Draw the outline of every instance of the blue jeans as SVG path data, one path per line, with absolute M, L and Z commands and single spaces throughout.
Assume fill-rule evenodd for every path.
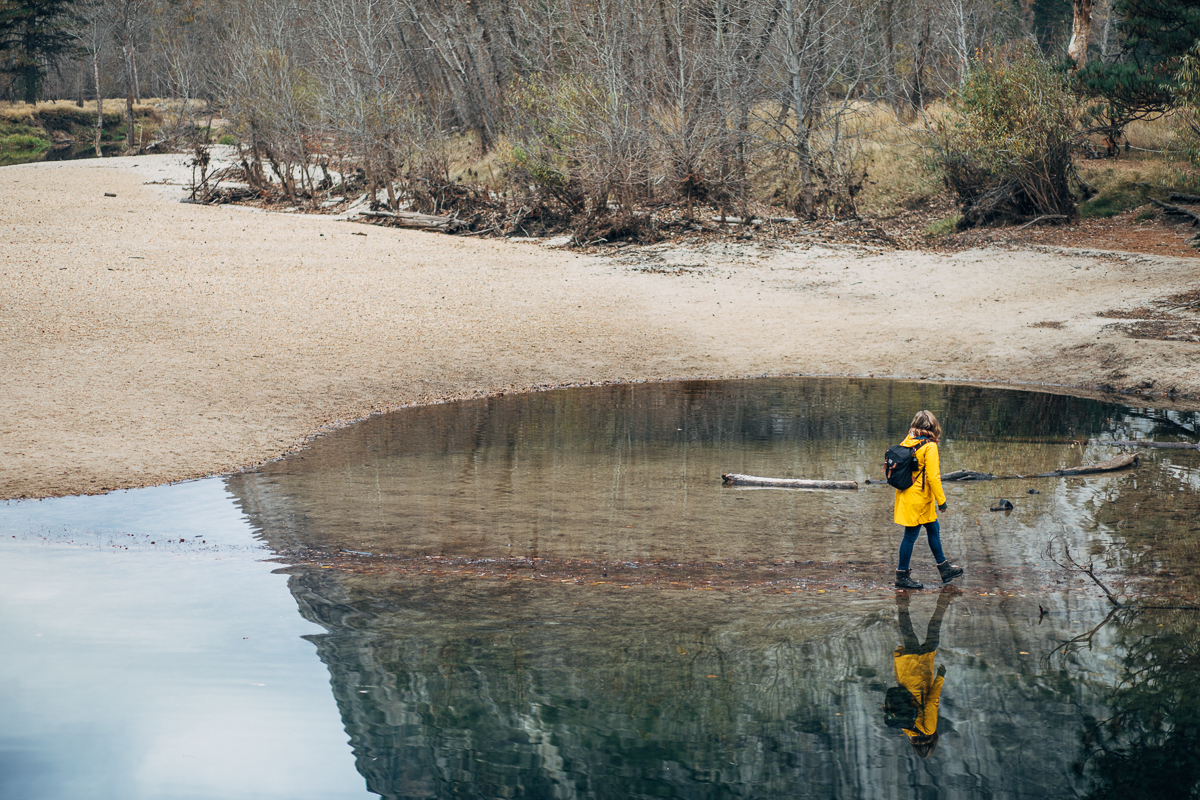
M 906 526 L 904 536 L 900 548 L 898 569 L 904 571 L 909 569 L 914 546 L 922 526 Z M 940 539 L 940 526 L 938 520 L 923 524 L 927 533 L 927 539 L 931 552 L 938 564 L 946 560 L 942 550 Z

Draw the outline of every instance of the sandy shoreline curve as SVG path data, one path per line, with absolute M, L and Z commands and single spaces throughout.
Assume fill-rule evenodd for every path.
M 0 441 L 0 498 L 60 496 L 158 484 L 234 470 L 284 455 L 328 427 L 399 407 L 506 392 L 608 382 L 773 375 L 849 375 L 989 383 L 1078 394 L 1143 392 L 1124 402 L 1200 409 L 1200 343 L 1131 339 L 1098 312 L 1134 308 L 1200 285 L 1200 260 L 1093 251 L 1049 252 L 992 248 L 953 254 L 883 251 L 803 243 L 776 248 L 752 243 L 625 248 L 611 258 L 545 248 L 535 243 L 471 239 L 360 225 L 325 217 L 179 203 L 187 170 L 180 155 L 0 167 L 0 334 L 3 423 Z

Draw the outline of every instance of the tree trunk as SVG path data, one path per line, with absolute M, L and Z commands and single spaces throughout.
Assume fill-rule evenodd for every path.
M 36 105 L 38 97 L 39 81 L 38 68 L 36 64 L 28 64 L 22 70 L 22 78 L 23 98 L 25 103 L 32 105 Z
M 1073 0 L 1073 18 L 1072 35 L 1068 47 L 1068 57 L 1072 61 L 1071 72 L 1076 72 L 1086 66 L 1088 45 L 1090 40 L 1092 23 L 1093 0 Z
M 901 107 L 898 77 L 896 72 L 895 53 L 895 31 L 894 12 L 895 0 L 884 0 L 880 6 L 883 15 L 882 24 L 884 39 L 883 62 L 885 93 L 887 103 L 898 115 L 901 111 Z
M 101 92 L 100 76 L 98 63 L 99 53 L 99 48 L 97 47 L 92 50 L 92 57 L 93 75 L 96 93 L 97 114 L 96 121 L 94 141 L 95 156 L 102 157 L 101 140 L 103 125 L 103 100 Z
M 142 94 L 140 90 L 140 80 L 138 70 L 136 52 L 136 48 L 131 48 L 130 54 L 132 65 L 134 92 L 135 101 L 140 103 L 142 100 Z
M 131 151 L 134 147 L 134 117 L 133 113 L 134 97 L 134 83 L 131 34 L 127 26 L 122 47 L 125 65 L 126 79 L 126 119 L 127 123 L 126 148 Z
M 926 84 L 925 75 L 929 59 L 931 40 L 932 9 L 930 3 L 924 3 L 921 12 L 921 17 L 918 40 L 914 55 L 912 86 L 909 100 L 912 109 L 918 113 L 924 108 Z

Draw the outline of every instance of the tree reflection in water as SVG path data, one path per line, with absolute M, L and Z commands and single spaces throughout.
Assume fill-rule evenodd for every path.
M 1120 668 L 1103 716 L 1086 716 L 1082 738 L 1082 755 L 1075 767 L 1077 773 L 1088 777 L 1094 785 L 1087 797 L 1125 800 L 1200 797 L 1200 611 L 1127 611 L 1112 615 L 1117 626 L 1116 645 L 1122 653 Z
M 606 387 L 415 409 L 335 432 L 299 455 L 229 479 L 227 485 L 265 541 L 281 554 L 316 553 L 292 562 L 290 587 L 303 616 L 328 631 L 314 639 L 368 788 L 384 797 L 1042 797 L 1171 795 L 1162 786 L 1195 788 L 1198 726 L 1194 627 L 1184 618 L 1143 617 L 1094 630 L 1087 646 L 1061 649 L 1062 664 L 1040 657 L 1106 613 L 1093 586 L 1071 583 L 1042 554 L 1046 541 L 1061 533 L 1078 554 L 1104 553 L 1102 568 L 1141 579 L 1195 574 L 1200 473 L 1194 453 L 1148 451 L 1139 470 L 1097 478 L 1006 482 L 1003 491 L 1020 499 L 1012 516 L 989 514 L 996 485 L 958 485 L 944 535 L 957 537 L 968 565 L 963 597 L 920 595 L 900 602 L 903 651 L 917 656 L 926 714 L 908 729 L 939 740 L 922 758 L 881 714 L 897 664 L 890 525 L 890 490 L 837 493 L 742 492 L 719 487 L 721 471 L 863 480 L 878 475 L 878 459 L 918 408 L 930 408 L 947 422 L 946 464 L 1007 474 L 1038 472 L 1111 457 L 1113 447 L 1090 440 L 1185 436 L 1200 420 L 1193 412 L 1152 410 L 1040 393 L 860 380 L 773 380 Z M 638 571 L 658 563 L 706 565 L 690 586 L 721 584 L 722 591 L 596 585 L 619 570 Z M 548 561 L 592 563 L 598 578 L 530 581 L 469 565 L 524 560 L 529 571 Z M 797 565 L 819 560 L 880 576 L 878 585 L 809 587 L 796 584 Z M 776 585 L 752 590 L 723 584 L 721 564 L 760 564 Z M 376 553 L 359 571 L 322 568 L 322 557 Z M 457 558 L 458 575 L 423 574 L 421 558 Z M 932 617 L 924 643 L 913 637 L 905 603 Z M 930 710 L 943 665 L 952 684 Z

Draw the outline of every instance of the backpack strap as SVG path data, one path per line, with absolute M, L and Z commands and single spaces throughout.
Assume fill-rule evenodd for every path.
M 916 457 L 917 451 L 929 443 L 930 443 L 928 438 L 918 440 L 919 443 L 912 448 L 914 460 Z M 926 471 L 923 465 L 921 465 L 921 470 L 922 490 L 925 490 L 926 483 L 925 485 Z M 920 465 L 919 459 L 917 464 Z

